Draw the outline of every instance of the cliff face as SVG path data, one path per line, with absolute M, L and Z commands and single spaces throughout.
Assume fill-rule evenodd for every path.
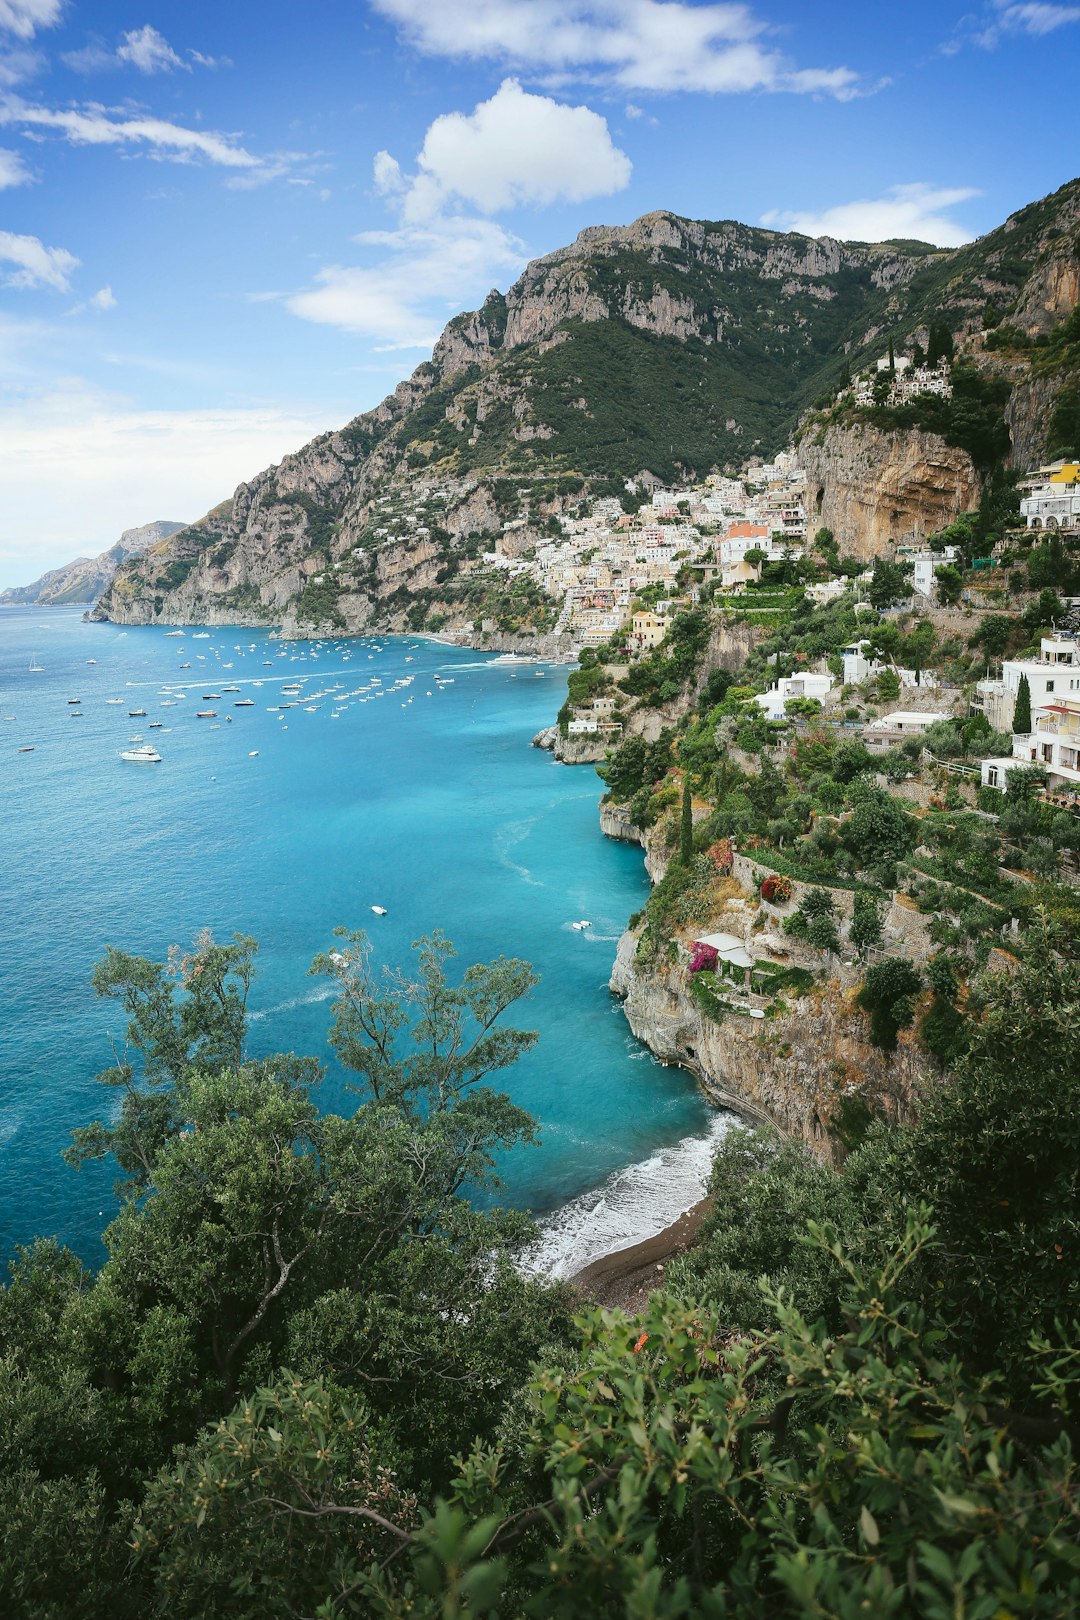
M 159 520 L 123 532 L 116 544 L 95 558 L 79 558 L 57 569 L 49 571 L 28 586 L 8 589 L 0 592 L 0 602 L 46 605 L 93 603 L 109 585 L 121 564 L 183 528 L 182 523 Z
M 961 512 L 978 504 L 979 478 L 970 456 L 934 435 L 917 430 L 886 433 L 868 425 L 842 426 L 829 427 L 820 441 L 813 437 L 801 441 L 798 456 L 807 473 L 807 502 L 811 520 L 834 531 L 844 553 L 866 560 L 888 553 L 891 542 L 916 540 L 947 525 Z

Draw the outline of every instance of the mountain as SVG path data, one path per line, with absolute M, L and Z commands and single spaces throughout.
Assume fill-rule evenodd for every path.
M 521 629 L 545 624 L 544 604 L 479 583 L 470 561 L 513 519 L 522 524 L 505 543 L 527 549 L 566 500 L 579 492 L 619 494 L 627 477 L 677 483 L 782 447 L 811 406 L 828 407 L 848 372 L 878 357 L 891 339 L 899 349 L 945 323 L 976 368 L 1006 377 L 1009 407 L 996 406 L 1002 442 L 1009 443 L 1001 412 L 1021 400 L 1008 426 L 1029 455 L 1047 435 L 1065 381 L 1053 372 L 1031 387 L 1040 352 L 1080 298 L 1080 182 L 1075 180 L 966 247 L 945 252 L 919 242 L 846 243 L 655 212 L 624 227 L 586 228 L 572 245 L 532 262 L 505 295 L 493 290 L 480 310 L 453 318 L 427 360 L 380 405 L 258 475 L 204 518 L 122 567 L 96 615 L 131 622 L 263 622 L 343 628 L 468 625 L 486 618 Z M 1013 346 L 987 346 L 999 326 Z M 962 448 L 965 422 L 957 411 L 955 443 Z
M 119 566 L 142 553 L 149 547 L 169 538 L 185 527 L 182 523 L 159 520 L 125 531 L 113 546 L 93 559 L 81 558 L 46 573 L 27 586 L 12 588 L 0 592 L 0 602 L 43 605 L 94 603 L 112 581 Z

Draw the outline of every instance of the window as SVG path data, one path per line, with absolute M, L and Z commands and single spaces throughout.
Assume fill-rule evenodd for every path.
M 1048 694 L 1053 692 L 1055 688 L 1055 684 L 1054 680 L 1047 680 L 1045 688 L 1046 693 Z
M 989 767 L 987 773 L 987 786 L 996 787 L 999 785 L 999 775 L 997 767 Z
M 1045 763 L 1052 763 L 1053 759 L 1053 745 L 1044 743 L 1041 748 L 1042 758 Z

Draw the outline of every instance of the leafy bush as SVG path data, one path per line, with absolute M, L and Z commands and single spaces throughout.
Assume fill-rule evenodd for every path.
M 871 1040 L 886 1051 L 895 1048 L 898 1030 L 912 1020 L 914 999 L 923 985 L 916 969 L 905 959 L 890 957 L 874 964 L 868 969 L 857 997 L 858 1004 L 871 1013 Z
M 782 905 L 790 901 L 793 891 L 792 881 L 785 874 L 769 874 L 761 883 L 760 892 L 763 899 L 773 904 Z

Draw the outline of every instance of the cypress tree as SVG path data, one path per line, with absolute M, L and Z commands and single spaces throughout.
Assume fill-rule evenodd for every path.
M 682 797 L 680 832 L 680 862 L 687 867 L 691 864 L 693 856 L 693 826 L 690 778 L 688 771 L 684 771 Z
M 1031 730 L 1031 712 L 1030 689 L 1026 674 L 1021 674 L 1015 704 L 1012 728 L 1014 734 L 1028 734 Z

